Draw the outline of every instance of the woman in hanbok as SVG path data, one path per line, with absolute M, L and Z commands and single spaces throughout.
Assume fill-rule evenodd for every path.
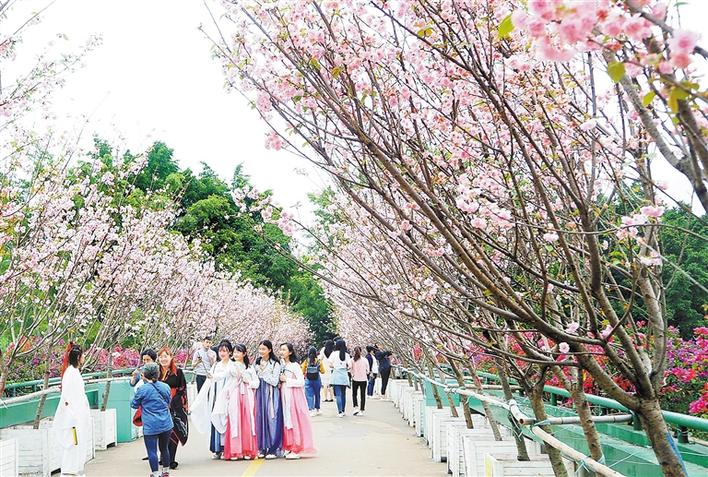
M 288 343 L 283 343 L 280 348 L 280 355 L 283 361 L 283 372 L 279 378 L 282 384 L 281 391 L 283 406 L 283 447 L 286 459 L 299 459 L 301 453 L 314 453 L 315 451 L 308 406 L 304 391 L 304 376 L 300 365 L 297 361 L 292 344 Z
M 225 389 L 228 413 L 226 423 L 224 450 L 224 458 L 232 460 L 247 459 L 245 460 L 255 459 L 258 455 L 258 444 L 255 425 L 255 390 L 260 386 L 260 380 L 250 362 L 245 345 L 238 344 L 234 346 L 233 357 L 237 371 L 236 377 L 231 386 Z
M 211 409 L 210 450 L 213 454 L 213 459 L 221 459 L 224 452 L 224 446 L 226 438 L 228 409 L 228 402 L 226 392 L 230 387 L 234 385 L 238 375 L 238 371 L 236 365 L 232 359 L 233 353 L 233 347 L 229 340 L 222 340 L 217 347 L 219 360 L 213 365 L 207 375 L 211 389 L 210 390 L 208 402 Z
M 213 459 L 221 459 L 224 452 L 224 448 L 227 437 L 228 400 L 226 392 L 233 386 L 237 379 L 239 373 L 236 363 L 232 360 L 233 352 L 233 347 L 228 340 L 222 340 L 217 347 L 219 359 L 207 372 L 207 377 L 192 407 L 191 417 L 194 424 L 201 433 L 210 432 L 210 450 L 213 454 Z
M 170 412 L 174 426 L 170 437 L 169 450 L 171 461 L 169 465 L 170 469 L 176 469 L 178 466 L 176 459 L 177 448 L 180 443 L 184 446 L 188 438 L 188 411 L 187 384 L 183 371 L 176 366 L 173 353 L 169 347 L 164 347 L 158 351 L 158 360 L 160 367 L 160 381 L 169 385 L 171 391 Z
M 258 350 L 260 356 L 257 360 L 255 368 L 261 384 L 256 391 L 256 433 L 258 441 L 259 457 L 265 456 L 266 459 L 274 459 L 282 454 L 283 413 L 281 405 L 280 390 L 279 386 L 280 382 L 281 366 L 274 353 L 272 343 L 268 340 L 263 340 L 260 344 Z
M 85 392 L 85 387 L 79 369 L 83 363 L 83 353 L 81 347 L 69 342 L 62 366 L 61 393 L 60 399 L 53 422 L 53 429 L 56 434 L 62 450 L 61 465 L 61 475 L 83 475 L 85 463 L 87 459 L 88 446 L 93 445 L 91 439 L 91 424 L 90 407 Z

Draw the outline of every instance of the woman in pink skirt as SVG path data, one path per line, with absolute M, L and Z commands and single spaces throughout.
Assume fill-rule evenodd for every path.
M 299 459 L 301 453 L 315 453 L 313 436 L 308 407 L 304 390 L 304 376 L 301 368 L 297 361 L 292 344 L 285 343 L 280 346 L 280 355 L 283 361 L 283 372 L 280 377 L 284 427 L 283 432 L 283 447 L 286 459 Z
M 258 446 L 255 428 L 254 410 L 255 406 L 255 395 L 254 390 L 258 388 L 260 381 L 254 369 L 250 364 L 245 345 L 237 344 L 234 348 L 233 358 L 238 371 L 234 384 L 224 392 L 227 392 L 228 411 L 225 435 L 224 452 L 224 458 L 232 460 L 248 459 L 256 459 L 258 452 Z

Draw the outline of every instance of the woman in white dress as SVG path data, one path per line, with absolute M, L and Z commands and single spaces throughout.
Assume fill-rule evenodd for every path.
M 332 340 L 325 341 L 324 346 L 320 351 L 318 358 L 323 363 L 325 371 L 321 377 L 324 390 L 324 402 L 334 402 L 334 397 L 333 389 L 331 386 L 331 378 L 332 370 L 330 364 L 330 357 L 334 349 L 334 341 Z
M 84 475 L 84 468 L 91 440 L 91 424 L 90 407 L 86 396 L 84 383 L 79 370 L 84 361 L 81 347 L 69 342 L 62 367 L 61 394 L 60 399 L 53 422 L 53 429 L 62 447 L 61 475 Z
M 225 391 L 234 385 L 239 373 L 235 362 L 231 360 L 233 353 L 233 345 L 227 340 L 222 340 L 218 346 L 219 360 L 212 366 L 207 375 L 207 379 L 204 383 L 192 407 L 192 421 L 199 432 L 204 433 L 210 428 L 210 450 L 213 454 L 213 459 L 221 459 L 224 451 L 226 426 L 228 411 L 228 397 Z

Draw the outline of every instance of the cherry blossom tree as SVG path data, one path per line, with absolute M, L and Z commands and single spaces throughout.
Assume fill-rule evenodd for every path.
M 664 264 L 656 237 L 668 195 L 652 176 L 651 159 L 655 149 L 678 168 L 670 153 L 685 149 L 687 161 L 700 165 L 702 137 L 691 124 L 705 121 L 696 87 L 679 82 L 693 74 L 689 64 L 702 55 L 692 38 L 653 22 L 648 2 L 592 2 L 588 20 L 577 16 L 571 1 L 529 2 L 529 12 L 519 2 L 445 1 L 432 4 L 424 1 L 319 3 L 294 0 L 279 3 L 247 2 L 232 6 L 216 43 L 229 82 L 248 96 L 274 130 L 267 140 L 269 147 L 291 149 L 327 171 L 354 206 L 377 224 L 380 235 L 392 235 L 416 265 L 405 289 L 419 303 L 452 293 L 437 306 L 454 306 L 454 319 L 467 325 L 446 330 L 472 340 L 471 326 L 492 337 L 478 344 L 498 354 L 512 354 L 505 336 L 513 340 L 525 362 L 535 362 L 542 376 L 568 366 L 590 375 L 599 388 L 640 416 L 665 475 L 684 475 L 680 460 L 673 450 L 658 400 L 666 365 L 667 336 L 659 271 Z M 634 33 L 637 24 L 665 42 L 660 55 L 640 42 L 651 35 Z M 621 16 L 620 29 L 605 39 L 603 15 Z M 690 178 L 698 198 L 705 176 L 694 167 Z M 369 284 L 355 295 L 378 295 L 369 274 L 358 271 Z M 645 66 L 644 80 L 629 80 L 639 66 Z M 638 333 L 637 320 L 648 322 L 648 334 Z M 416 313 L 407 296 L 401 312 Z M 648 87 L 640 106 L 632 99 Z M 291 217 L 281 215 L 282 227 L 287 230 Z M 615 373 L 632 385 L 618 386 Z M 656 129 L 670 117 L 674 126 Z M 630 306 L 641 302 L 641 317 Z M 585 436 L 592 440 L 592 427 L 588 424 Z

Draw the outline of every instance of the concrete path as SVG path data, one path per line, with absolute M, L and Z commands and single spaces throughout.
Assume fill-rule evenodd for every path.
M 375 400 L 367 403 L 366 416 L 337 418 L 334 403 L 323 403 L 323 415 L 312 418 L 318 456 L 292 461 L 281 459 L 270 461 L 212 461 L 208 446 L 208 437 L 195 431 L 191 432 L 187 445 L 178 449 L 179 468 L 171 472 L 171 477 L 210 476 L 259 476 L 421 476 L 447 476 L 446 465 L 432 462 L 429 449 L 400 416 L 391 402 Z M 142 439 L 104 451 L 96 452 L 96 457 L 87 467 L 86 476 L 148 476 L 149 470 L 147 462 L 140 459 L 146 455 Z

